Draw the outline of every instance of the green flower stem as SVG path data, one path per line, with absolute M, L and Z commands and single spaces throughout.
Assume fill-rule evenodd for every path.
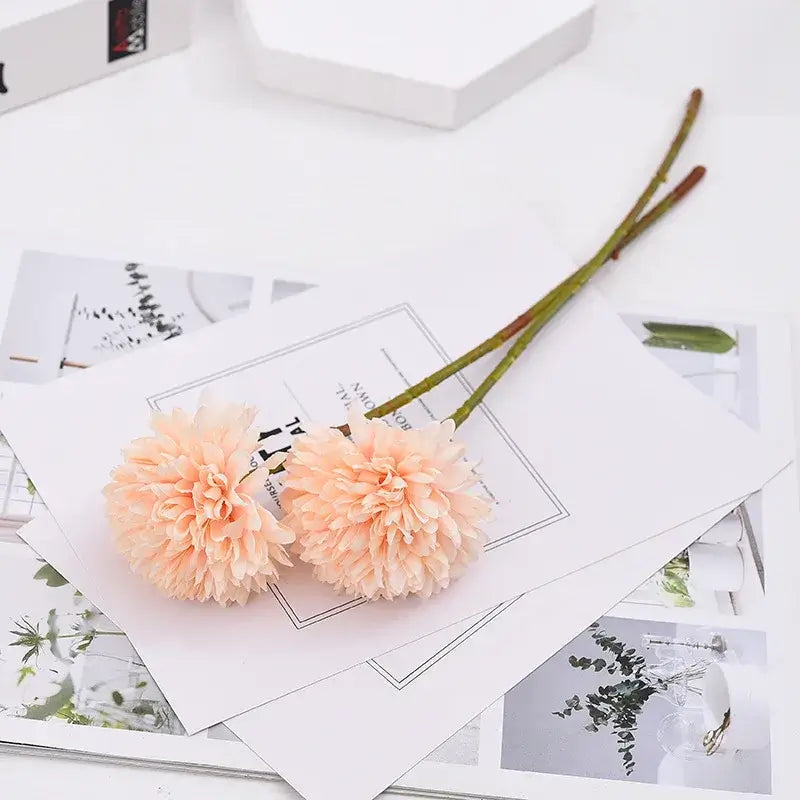
M 420 381 L 395 397 L 368 412 L 366 416 L 370 418 L 383 417 L 401 408 L 431 390 L 450 377 L 499 347 L 521 331 L 541 313 L 549 309 L 551 303 L 559 297 L 561 292 L 568 290 L 576 281 L 580 281 L 588 272 L 588 265 L 584 265 L 508 325 L 468 352 Z M 705 166 L 696 166 L 675 188 L 646 214 L 641 217 L 612 254 L 610 258 L 617 259 L 621 251 L 645 232 L 687 195 L 705 175 Z M 350 434 L 349 426 L 345 424 L 337 427 L 346 437 Z M 283 472 L 283 466 L 277 466 L 270 474 Z
M 702 180 L 706 173 L 706 168 L 702 166 L 695 166 L 689 174 L 666 196 L 649 212 L 640 217 L 630 230 L 628 234 L 612 254 L 611 259 L 618 259 L 621 250 L 648 228 L 682 199 Z
M 530 325 L 522 344 L 516 343 L 487 379 L 453 416 L 457 425 L 462 423 L 525 348 L 530 341 L 567 301 L 610 259 L 617 259 L 621 251 L 651 227 L 684 198 L 704 177 L 706 168 L 698 165 L 667 195 L 646 214 L 642 213 L 660 185 L 667 180 L 669 170 L 677 157 L 695 121 L 702 99 L 702 91 L 696 88 L 692 93 L 681 125 L 655 175 L 626 217 L 594 257 L 505 327 L 474 348 L 366 414 L 368 418 L 383 417 L 399 409 L 431 390 L 447 379 L 501 346 Z M 345 424 L 337 427 L 346 437 L 350 434 L 349 426 Z M 271 474 L 282 472 L 284 466 L 277 466 Z M 480 392 L 480 399 L 472 400 Z
M 457 410 L 451 416 L 457 427 L 464 423 L 493 387 L 525 350 L 532 340 L 556 314 L 570 298 L 579 292 L 592 275 L 587 273 L 580 281 L 576 281 L 566 289 L 563 295 L 550 303 L 546 310 L 535 318 L 522 333 L 503 358 L 486 378 Z
M 377 418 L 385 416 L 399 409 L 431 390 L 447 379 L 496 349 L 519 333 L 540 314 L 548 309 L 551 303 L 578 281 L 582 280 L 589 270 L 588 264 L 580 268 L 505 327 L 460 357 L 420 381 L 366 414 L 366 418 Z M 619 244 L 610 257 L 616 260 L 623 249 L 633 242 L 683 199 L 702 179 L 706 172 L 705 166 L 696 166 L 673 190 L 632 226 L 628 234 Z M 349 426 L 345 424 L 337 428 L 345 435 L 350 435 Z
M 551 299 L 546 309 L 532 321 L 493 370 L 458 410 L 451 416 L 457 427 L 463 423 L 518 358 L 532 340 L 555 315 L 619 249 L 630 235 L 640 216 L 662 183 L 666 181 L 669 171 L 694 124 L 702 99 L 701 89 L 695 89 L 692 93 L 679 129 L 654 175 L 627 215 L 597 252 L 565 286 L 557 288 L 557 298 Z M 672 195 L 666 210 L 681 198 Z M 703 172 L 697 176 L 694 170 L 696 184 L 702 177 Z
M 547 310 L 551 302 L 587 273 L 589 265 L 584 265 L 508 325 L 468 352 L 420 381 L 395 397 L 368 412 L 366 418 L 376 418 L 386 416 L 436 387 L 445 380 L 499 347 L 530 324 L 537 315 Z M 674 190 L 656 205 L 633 226 L 623 241 L 618 245 L 611 258 L 617 259 L 621 251 L 654 224 L 689 193 L 705 174 L 705 167 L 696 166 L 678 185 Z M 338 427 L 346 436 L 349 432 L 349 428 L 345 425 Z
M 56 636 L 55 639 L 71 639 L 84 638 L 90 633 L 65 634 Z M 127 635 L 123 632 L 96 631 L 92 635 L 93 637 L 104 636 L 123 636 Z

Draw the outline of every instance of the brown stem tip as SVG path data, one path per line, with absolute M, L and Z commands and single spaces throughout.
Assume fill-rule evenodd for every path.
M 704 177 L 707 171 L 705 166 L 699 165 L 694 167 L 690 173 L 677 185 L 673 191 L 674 199 L 679 200 L 691 191 Z
M 628 236 L 621 242 L 619 247 L 612 254 L 611 258 L 615 260 L 619 258 L 620 251 L 651 226 L 676 204 L 689 194 L 694 187 L 698 185 L 705 175 L 707 170 L 704 166 L 698 165 L 693 168 L 690 173 L 686 176 L 660 201 L 648 212 L 638 219 L 630 230 Z

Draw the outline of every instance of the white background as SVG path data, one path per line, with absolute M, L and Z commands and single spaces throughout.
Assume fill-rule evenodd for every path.
M 301 266 L 329 281 L 345 271 L 363 269 L 510 208 L 534 207 L 575 259 L 589 255 L 630 204 L 661 155 L 692 85 L 703 85 L 708 95 L 702 117 L 673 178 L 702 161 L 710 173 L 695 196 L 627 254 L 600 285 L 620 306 L 644 304 L 800 311 L 796 188 L 800 183 L 800 4 L 794 0 L 600 0 L 594 40 L 587 51 L 455 134 L 438 132 L 266 92 L 249 80 L 226 0 L 199 0 L 196 44 L 187 51 L 0 118 L 0 151 L 3 157 L 0 233 L 73 236 L 108 244 L 109 251 L 157 248 L 179 260 L 182 247 L 201 248 L 225 258 L 234 272 L 250 261 Z M 67 790 L 88 798 L 180 800 L 224 796 L 244 800 L 291 796 L 287 789 L 257 782 L 1 755 L 2 795 L 36 798 Z

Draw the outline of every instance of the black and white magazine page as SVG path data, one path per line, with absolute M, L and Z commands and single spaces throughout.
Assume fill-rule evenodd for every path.
M 186 267 L 164 266 L 168 261 L 141 259 L 135 251 L 117 258 L 108 255 L 109 250 L 65 237 L 30 237 L 30 243 L 4 240 L 0 250 L 0 384 L 8 391 L 46 382 L 140 348 L 170 339 L 246 312 L 263 282 L 246 273 L 221 272 L 225 262 L 201 251 L 187 252 L 181 262 Z M 44 505 L 4 438 L 0 440 L 0 539 L 14 540 L 12 530 L 42 512 Z M 262 280 L 267 289 L 272 281 Z

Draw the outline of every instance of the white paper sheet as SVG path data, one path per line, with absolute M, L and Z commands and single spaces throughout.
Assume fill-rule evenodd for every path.
M 608 608 L 650 576 L 653 562 L 662 564 L 708 529 L 719 517 L 714 512 L 485 612 L 240 715 L 224 723 L 262 760 L 264 772 L 274 770 L 308 800 L 371 800 L 506 691 L 532 671 L 598 616 L 599 610 Z M 45 513 L 20 529 L 20 537 L 87 597 L 95 593 L 94 584 L 52 517 Z M 253 771 L 255 766 L 239 753 L 226 753 L 240 768 Z M 182 742 L 174 752 L 170 741 L 168 760 L 192 755 Z M 425 789 L 425 784 L 411 778 L 398 780 L 398 784 Z M 352 753 L 370 753 L 353 769 Z M 519 633 L 536 629 L 535 637 Z
M 608 609 L 635 590 L 653 574 L 652 564 L 664 564 L 706 532 L 718 518 L 713 513 L 445 630 L 228 721 L 229 727 L 309 800 L 336 798 L 368 800 L 391 784 L 426 786 L 404 773 L 529 674 Z M 704 378 L 701 388 L 776 443 L 794 442 L 790 331 L 787 321 L 763 318 L 758 326 L 740 325 L 730 329 L 739 342 L 734 355 L 716 356 L 655 350 L 677 369 L 686 369 L 688 381 Z M 783 474 L 761 492 L 769 504 L 787 482 Z M 352 769 L 352 752 L 369 752 L 357 770 Z
M 650 358 L 598 296 L 588 292 L 540 338 L 461 431 L 499 502 L 484 561 L 444 594 L 428 602 L 352 603 L 311 582 L 305 569 L 296 566 L 274 591 L 239 609 L 169 602 L 129 572 L 108 536 L 100 490 L 126 442 L 144 432 L 148 407 L 192 406 L 205 386 L 262 407 L 265 432 L 304 417 L 339 423 L 343 413 L 342 391 L 379 402 L 499 328 L 520 311 L 520 298 L 538 298 L 573 267 L 533 221 L 472 236 L 416 263 L 422 269 L 389 287 L 358 286 L 316 291 L 277 305 L 267 317 L 232 321 L 32 390 L 26 397 L 5 399 L 0 424 L 99 590 L 96 602 L 127 632 L 187 730 L 196 731 L 451 624 L 617 552 L 757 489 L 787 461 L 730 415 L 722 412 Z M 412 424 L 451 412 L 466 396 L 468 384 L 455 380 L 403 411 Z M 237 675 L 222 691 L 208 693 L 220 675 Z M 487 372 L 488 364 L 478 364 L 465 375 L 473 383 Z M 481 272 L 492 280 L 462 280 Z
M 504 612 L 509 629 L 505 633 L 495 625 L 482 627 L 480 636 L 471 637 L 469 644 L 479 649 L 471 653 L 459 647 L 461 659 L 454 660 L 455 649 L 442 664 L 465 671 L 471 681 L 467 693 L 459 682 L 459 703 L 455 704 L 438 688 L 436 705 L 415 703 L 413 698 L 400 698 L 417 709 L 413 719 L 413 736 L 398 745 L 394 756 L 397 764 L 423 745 L 416 742 L 418 737 L 428 742 L 430 725 L 440 727 L 439 718 L 466 714 L 466 708 L 483 696 L 486 672 L 480 668 L 487 665 L 494 671 L 501 653 L 503 661 L 524 657 L 517 649 L 521 630 L 539 633 L 540 627 L 551 629 L 550 616 L 560 617 L 564 603 L 576 598 L 589 609 L 598 598 L 594 593 L 598 586 L 608 586 L 608 581 L 619 580 L 619 591 L 629 584 L 645 550 L 655 558 L 657 546 L 672 538 L 671 532 L 529 594 L 541 598 L 541 607 L 527 606 L 527 617 L 516 606 Z M 114 758 L 133 758 L 184 766 L 188 769 L 210 766 L 248 775 L 269 775 L 272 768 L 261 761 L 243 745 L 197 735 L 189 739 L 83 728 L 50 727 L 24 720 L 0 720 L 0 737 L 13 741 L 24 741 L 56 748 L 107 754 Z M 565 783 L 580 797 L 591 797 L 593 792 L 606 791 L 611 798 L 613 783 L 577 780 L 563 775 L 541 775 L 501 768 L 501 758 L 505 744 L 502 726 L 502 700 L 500 700 L 500 728 L 482 715 L 470 728 L 477 726 L 480 737 L 480 754 L 473 754 L 477 761 L 452 760 L 452 756 L 430 757 L 395 782 L 395 787 L 426 792 L 444 792 L 455 797 L 474 796 L 477 790 L 485 797 L 532 798 L 540 796 L 544 786 L 563 789 Z M 349 770 L 344 778 L 336 771 L 318 780 L 315 767 L 294 779 L 291 766 L 284 764 L 285 773 L 308 797 L 345 798 L 371 797 L 378 772 L 369 762 L 357 771 Z M 81 574 L 86 581 L 85 572 L 58 528 L 48 516 L 22 529 L 22 536 L 56 567 L 80 586 Z M 763 492 L 769 511 L 769 524 L 787 531 L 796 519 L 796 475 L 792 469 L 783 472 L 767 485 Z M 363 685 L 359 677 L 371 681 L 375 670 L 360 666 L 266 706 L 258 711 L 265 711 L 292 698 L 314 697 L 318 687 L 325 685 L 352 696 L 353 686 L 343 685 L 342 677 L 353 675 L 358 693 Z M 299 714 L 305 699 L 292 710 L 291 726 L 283 732 L 290 737 L 297 735 L 301 741 L 296 745 L 305 753 L 315 752 L 316 737 L 306 735 L 314 726 L 304 727 Z M 786 756 L 784 745 L 793 740 L 791 724 L 779 730 L 780 752 Z M 637 607 L 635 602 L 613 608 L 612 615 L 626 617 Z M 784 778 L 790 774 L 791 763 L 782 758 L 775 768 Z M 776 688 L 784 706 L 791 683 L 789 679 Z M 343 753 L 350 756 L 364 732 L 360 728 Z M 380 699 L 370 711 L 370 720 L 386 707 Z M 349 720 L 356 709 L 363 708 L 359 700 L 340 720 Z M 774 627 L 785 640 L 786 629 L 776 623 Z M 251 742 L 261 740 L 264 729 L 263 724 Z M 694 621 L 693 610 L 678 609 Z M 774 607 L 783 609 L 783 618 L 788 619 L 785 608 L 776 601 Z M 351 734 L 351 727 L 344 721 L 342 729 Z M 706 796 L 701 788 L 692 797 Z M 419 643 L 408 646 L 409 656 Z M 712 622 L 718 628 L 723 622 L 718 618 Z M 731 776 L 730 786 L 736 786 L 736 776 Z M 376 736 L 370 731 L 370 749 Z M 633 567 L 633 572 L 624 570 L 625 563 Z M 396 720 L 395 734 L 403 722 Z M 523 665 L 523 677 L 531 667 Z M 388 752 L 387 748 L 380 748 L 380 755 Z M 295 752 L 292 762 L 301 760 Z M 489 748 L 495 756 L 483 753 Z M 242 716 L 250 717 L 255 711 Z
M 639 588 L 642 564 L 661 557 L 663 564 L 703 530 L 699 520 L 565 578 L 477 618 L 426 638 L 228 722 L 254 749 L 272 758 L 286 777 L 308 797 L 371 797 L 387 782 L 473 718 L 496 697 L 528 674 L 533 666 L 594 619 L 602 602 L 614 603 L 625 590 Z M 702 322 L 724 326 L 739 341 L 733 356 L 657 350 L 677 371 L 775 441 L 793 441 L 789 332 L 783 321 L 757 317 L 726 327 L 727 316 L 705 313 Z M 499 730 L 490 730 L 493 721 L 480 717 L 480 757 L 474 762 L 430 758 L 397 781 L 395 786 L 442 791 L 470 788 L 492 796 L 504 794 L 511 778 L 521 781 L 524 774 L 501 769 L 501 754 L 526 743 L 509 743 L 503 735 L 501 699 Z M 695 593 L 696 608 L 662 609 L 666 619 L 726 627 L 744 620 L 763 627 L 763 590 L 756 575 L 741 588 L 748 597 L 733 595 L 728 618 L 709 611 L 704 597 Z M 57 526 L 51 522 L 28 526 L 21 533 L 29 544 L 86 593 L 91 582 Z M 770 483 L 754 501 L 749 514 L 768 517 L 756 531 L 766 523 L 771 539 L 796 505 L 795 475 L 791 470 Z M 641 590 L 611 614 L 626 617 L 632 613 L 658 615 L 658 607 L 648 612 Z M 390 729 L 381 729 L 383 746 L 375 748 L 375 729 L 350 720 L 392 720 Z M 539 775 L 526 775 L 527 785 L 518 796 L 536 795 Z M 357 771 L 350 769 L 352 751 L 367 752 L 371 754 Z M 753 769 L 737 778 L 732 773 L 726 788 L 744 786 Z M 664 316 L 652 313 L 627 317 L 630 325 Z M 182 747 L 164 758 L 192 758 L 193 749 Z M 763 558 L 761 551 L 750 556 L 754 574 Z M 326 720 L 331 720 L 342 736 L 331 736 Z M 193 757 L 204 754 L 210 743 L 202 742 Z M 253 770 L 253 765 L 240 756 L 241 769 Z M 214 758 L 239 754 L 232 752 L 213 753 Z M 318 753 L 324 753 L 325 769 L 321 769 Z M 670 322 L 687 321 L 669 315 Z
M 550 658 L 450 743 L 450 754 L 460 742 L 472 760 L 443 754 L 438 764 L 430 756 L 397 783 L 461 797 L 510 798 L 568 797 L 577 800 L 607 800 L 628 796 L 643 800 L 675 796 L 692 800 L 765 797 L 794 798 L 799 793 L 796 760 L 796 720 L 800 711 L 800 695 L 794 690 L 798 657 L 796 563 L 800 553 L 797 470 L 790 466 L 745 503 L 741 520 L 741 540 L 717 533 L 702 540 L 717 541 L 716 553 L 740 554 L 745 566 L 738 590 L 714 591 L 702 587 L 690 564 L 691 608 L 665 604 L 651 581 L 606 614 L 599 624 L 645 656 L 649 665 L 671 667 L 665 661 L 681 653 L 688 659 L 720 661 L 747 676 L 734 689 L 730 735 L 714 755 L 704 755 L 701 744 L 705 729 L 702 677 L 693 683 L 699 694 L 654 695 L 637 717 L 634 771 L 626 776 L 611 730 L 602 728 L 596 733 L 585 730 L 585 711 L 563 720 L 553 715 L 565 698 L 617 682 L 604 671 L 575 671 L 569 656 L 604 656 L 586 631 Z M 730 313 L 714 316 L 704 312 L 694 318 L 737 322 L 740 330 L 753 326 L 758 340 L 758 385 L 753 409 L 764 432 L 788 440 L 794 439 L 794 405 L 791 401 L 791 354 L 787 342 L 773 351 L 772 322 L 764 326 L 764 317 Z M 733 358 L 716 357 L 710 374 L 703 368 L 703 379 L 713 378 L 719 389 L 736 374 L 738 391 L 742 383 Z M 769 720 L 770 737 L 750 737 L 749 743 L 734 739 L 737 730 L 760 728 Z M 478 738 L 479 753 L 468 746 Z M 465 736 L 477 727 L 478 737 Z

